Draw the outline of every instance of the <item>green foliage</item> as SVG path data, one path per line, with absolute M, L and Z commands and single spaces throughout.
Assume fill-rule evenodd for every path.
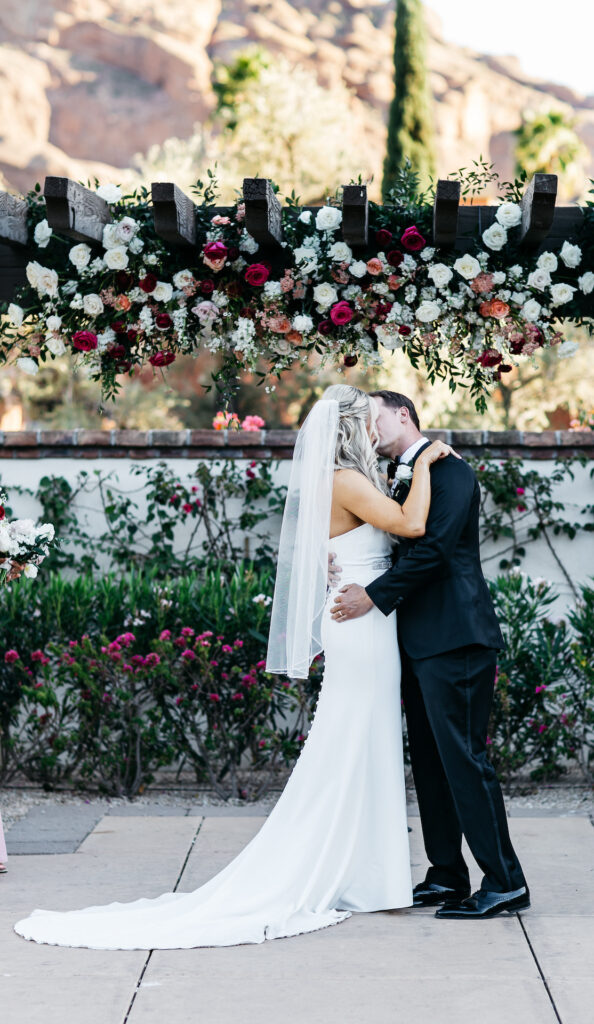
M 434 128 L 431 97 L 426 74 L 426 38 L 423 7 L 419 0 L 397 0 L 396 11 L 396 31 L 394 55 L 395 75 L 395 92 L 389 112 L 387 150 L 384 166 L 382 193 L 387 196 L 399 171 L 408 159 L 422 181 L 426 185 L 435 172 L 434 139 Z
M 561 191 L 573 198 L 580 194 L 584 173 L 584 167 L 589 158 L 588 150 L 577 133 L 575 119 L 569 118 L 561 111 L 550 110 L 532 113 L 524 118 L 521 125 L 514 133 L 516 140 L 515 156 L 516 160 L 516 173 L 529 177 L 539 172 L 559 175 Z
M 212 85 L 217 101 L 215 115 L 219 117 L 226 128 L 231 131 L 237 129 L 237 106 L 243 95 L 247 86 L 257 84 L 263 69 L 270 66 L 271 60 L 270 55 L 260 47 L 255 47 L 238 53 L 232 62 L 228 64 L 221 62 L 216 63 Z

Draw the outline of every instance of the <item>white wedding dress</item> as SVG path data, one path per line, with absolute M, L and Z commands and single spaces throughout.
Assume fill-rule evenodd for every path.
M 230 864 L 198 890 L 62 912 L 38 909 L 14 926 L 19 935 L 42 943 L 103 949 L 171 949 L 251 943 L 309 932 L 339 923 L 354 913 L 410 906 L 412 902 L 401 727 L 400 671 L 395 612 L 386 617 L 376 607 L 360 618 L 339 624 L 329 616 L 335 592 L 331 590 L 327 596 L 322 622 L 325 669 L 321 692 L 309 735 L 283 793 L 259 832 Z M 353 581 L 364 586 L 390 566 L 391 538 L 378 528 L 364 524 L 328 542 L 342 571 L 339 587 Z

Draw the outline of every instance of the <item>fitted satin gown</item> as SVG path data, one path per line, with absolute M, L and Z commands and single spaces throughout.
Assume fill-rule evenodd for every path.
M 409 906 L 412 902 L 401 726 L 400 671 L 395 612 L 387 616 L 375 608 L 360 618 L 339 624 L 329 616 L 336 590 L 328 591 L 321 629 L 326 668 L 312 726 L 286 787 L 262 828 L 230 864 L 203 886 L 190 893 L 175 893 L 64 912 L 38 909 L 14 927 L 20 936 L 42 943 L 103 949 L 166 949 L 251 943 L 309 932 L 342 922 L 354 912 L 367 912 Z M 342 571 L 339 587 L 353 581 L 364 586 L 390 566 L 391 538 L 378 528 L 366 523 L 329 541 Z

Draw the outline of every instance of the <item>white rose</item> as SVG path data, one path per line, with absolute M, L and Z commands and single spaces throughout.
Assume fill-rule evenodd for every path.
M 342 221 L 342 211 L 336 207 L 328 206 L 322 206 L 316 214 L 316 228 L 319 230 L 332 231 L 339 227 Z
M 142 239 L 136 236 L 131 239 L 129 246 L 129 250 L 134 254 L 137 254 L 141 252 L 144 247 L 144 243 Z
M 83 308 L 83 299 L 81 293 L 75 293 L 75 294 L 69 304 L 69 308 L 77 310 Z
M 298 220 L 302 222 L 309 225 L 311 223 L 312 215 L 312 210 L 305 210 L 300 213 Z
M 537 266 L 539 269 L 546 270 L 550 272 L 556 272 L 558 265 L 558 261 L 555 254 L 547 251 L 542 253 L 538 258 L 537 262 Z
M 328 282 L 322 282 L 313 289 L 313 297 L 315 302 L 322 307 L 327 307 L 338 300 L 338 295 L 336 289 Z
M 521 208 L 518 204 L 511 202 L 503 202 L 498 208 L 495 216 L 500 225 L 507 229 L 514 227 L 520 224 L 522 219 L 522 212 Z
M 559 255 L 566 267 L 571 268 L 577 267 L 581 261 L 582 255 L 580 247 L 565 241 Z
M 171 300 L 173 292 L 173 287 L 169 282 L 158 281 L 151 295 L 153 299 L 157 301 L 167 302 Z
M 507 230 L 499 222 L 494 221 L 489 228 L 482 233 L 482 238 L 485 244 L 492 250 L 500 251 L 507 242 Z
M 62 317 L 55 315 L 49 315 L 46 320 L 46 328 L 50 331 L 58 331 L 62 324 Z
M 427 247 L 420 252 L 420 258 L 425 262 L 429 262 L 434 256 L 436 251 L 434 247 Z
M 429 267 L 428 271 L 428 275 L 434 283 L 437 288 L 443 288 L 448 285 L 453 276 L 453 271 L 443 263 L 438 263 Z
M 115 224 L 115 235 L 118 241 L 124 244 L 128 244 L 133 238 L 139 229 L 139 224 L 131 217 L 125 216 Z
M 53 232 L 46 218 L 37 224 L 34 231 L 34 240 L 40 248 L 45 248 L 48 244 Z
M 529 299 L 521 308 L 521 312 L 525 320 L 532 322 L 537 320 L 542 308 L 540 304 L 534 299 Z
M 422 322 L 427 323 L 435 321 L 439 317 L 441 310 L 437 302 L 433 301 L 423 301 L 418 307 L 416 311 L 416 319 Z
M 106 266 L 112 270 L 116 270 L 125 269 L 128 265 L 128 253 L 124 245 L 119 245 L 108 249 L 107 250 L 104 257 Z
M 517 305 L 521 305 L 527 300 L 528 296 L 526 292 L 520 291 L 513 291 L 510 297 L 512 302 L 513 302 Z
M 312 317 L 306 314 L 297 314 L 293 319 L 292 324 L 292 328 L 302 334 L 307 334 L 313 329 L 314 323 Z
M 184 269 L 177 272 L 173 277 L 173 283 L 176 288 L 183 289 L 192 286 L 194 282 L 194 277 L 192 273 L 189 269 Z
M 284 337 L 280 337 L 271 343 L 271 347 L 273 351 L 280 355 L 286 355 L 292 351 L 292 347 L 290 343 Z
M 8 307 L 7 314 L 12 324 L 18 328 L 22 327 L 24 316 L 24 310 L 18 305 L 14 303 L 10 303 Z
M 566 340 L 559 345 L 557 349 L 557 354 L 560 359 L 572 357 L 579 348 L 578 343 L 570 340 Z
M 550 271 L 540 268 L 532 272 L 528 277 L 527 282 L 529 286 L 542 291 L 551 284 L 551 280 Z
M 376 338 L 383 347 L 389 350 L 394 350 L 398 348 L 403 348 L 405 340 L 403 336 L 400 336 L 394 328 L 390 329 L 382 325 L 378 325 L 376 328 Z
M 358 278 L 362 278 L 367 272 L 367 266 L 365 261 L 359 260 L 351 263 L 349 267 L 349 271 L 354 277 Z
M 35 376 L 39 371 L 39 367 L 36 361 L 29 357 L 19 357 L 16 361 L 17 367 L 29 375 Z
M 328 251 L 330 256 L 333 261 L 344 262 L 350 261 L 352 258 L 352 250 L 345 242 L 339 241 L 335 241 L 330 247 Z
M 492 276 L 494 285 L 497 286 L 504 283 L 506 279 L 506 274 L 502 271 L 495 271 Z
M 53 524 L 49 523 L 42 523 L 37 529 L 37 537 L 43 540 L 48 541 L 53 541 L 55 534 L 55 529 Z
M 109 204 L 118 202 L 122 195 L 120 187 L 112 183 L 108 183 L 98 187 L 96 194 Z
M 112 222 L 105 225 L 102 234 L 102 243 L 105 249 L 110 249 L 122 243 L 118 236 L 117 231 L 117 224 Z
M 594 272 L 589 271 L 578 278 L 578 285 L 583 294 L 588 295 L 594 290 Z
M 401 482 L 411 481 L 413 474 L 413 467 L 406 463 L 402 463 L 396 467 L 395 474 L 395 479 Z
M 572 300 L 576 288 L 565 283 L 557 283 L 552 286 L 550 290 L 551 298 L 551 304 L 554 306 L 562 305 Z
M 91 254 L 91 248 L 85 243 L 80 243 L 71 248 L 69 252 L 69 260 L 79 271 L 88 265 Z
M 95 293 L 91 293 L 83 296 L 83 310 L 88 316 L 95 317 L 99 315 L 103 312 L 104 306 L 102 301 L 99 295 Z
M 466 254 L 458 258 L 454 264 L 454 270 L 458 272 L 461 276 L 467 280 L 473 279 L 479 274 L 481 269 L 480 264 L 476 258 L 469 254 Z
M 87 269 L 87 273 L 91 273 L 95 274 L 104 270 L 105 268 L 105 260 L 101 257 L 95 257 L 89 264 Z
M 66 351 L 66 346 L 62 338 L 51 335 L 45 341 L 47 349 L 55 356 L 62 356 Z
M 23 573 L 26 578 L 35 579 L 38 574 L 38 567 L 33 563 L 27 563 L 24 568 Z
M 295 248 L 294 253 L 295 264 L 299 267 L 299 270 L 306 274 L 314 271 L 317 267 L 317 253 L 314 248 L 305 246 Z

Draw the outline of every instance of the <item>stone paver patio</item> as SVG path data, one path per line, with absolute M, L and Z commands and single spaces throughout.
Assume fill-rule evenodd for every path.
M 177 951 L 100 951 L 43 946 L 24 941 L 12 931 L 12 924 L 36 907 L 63 909 L 196 888 L 227 863 L 257 831 L 263 820 L 261 808 L 137 806 L 116 808 L 95 803 L 87 807 L 34 808 L 8 832 L 9 873 L 0 879 L 0 1018 L 4 1024 L 63 1024 L 65 1018 L 83 1024 L 178 1024 L 206 1021 L 220 1024 L 392 1024 L 401 1021 L 424 1024 L 592 1024 L 594 1018 L 594 829 L 588 817 L 512 817 L 511 830 L 531 886 L 533 908 L 525 913 L 484 922 L 436 921 L 431 911 L 397 911 L 354 916 L 341 925 L 304 936 L 249 946 Z M 425 862 L 418 818 L 412 812 L 410 837 L 415 880 L 423 878 Z

